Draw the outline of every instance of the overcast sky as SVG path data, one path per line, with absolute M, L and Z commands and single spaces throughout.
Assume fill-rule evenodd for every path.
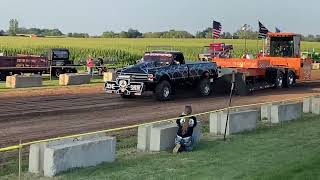
M 58 28 L 65 33 L 72 32 L 87 32 L 93 35 L 97 35 L 107 30 L 119 31 L 126 30 L 131 27 L 139 30 L 143 32 L 156 31 L 163 31 L 171 29 L 184 30 L 194 33 L 211 25 L 213 19 L 222 22 L 223 30 L 233 32 L 245 23 L 249 24 L 255 29 L 257 29 L 257 21 L 260 20 L 270 31 L 274 31 L 275 25 L 284 31 L 290 31 L 305 34 L 320 34 L 320 0 L 270 0 L 266 1 L 262 0 L 1 0 L 0 9 L 0 29 L 8 30 L 8 23 L 9 19 L 14 18 L 18 19 L 21 27 Z

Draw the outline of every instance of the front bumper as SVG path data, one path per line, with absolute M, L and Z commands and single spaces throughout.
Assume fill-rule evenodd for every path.
M 144 87 L 144 83 L 142 82 L 131 82 L 130 79 L 118 79 L 115 81 L 107 81 L 105 84 L 105 89 L 106 93 L 114 94 L 127 95 L 141 95 L 143 91 Z

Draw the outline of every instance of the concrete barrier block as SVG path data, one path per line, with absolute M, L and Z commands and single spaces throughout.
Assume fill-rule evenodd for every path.
M 244 111 L 230 112 L 229 117 L 228 126 L 227 124 L 226 134 L 228 135 L 238 133 L 255 129 L 256 127 L 257 122 L 258 118 L 258 111 L 256 110 L 246 110 Z M 217 113 L 212 113 L 212 115 L 210 115 L 210 133 L 212 133 L 216 135 L 222 135 L 224 134 L 227 117 L 227 113 L 226 111 L 222 111 Z
M 313 97 L 311 101 L 311 111 L 314 115 L 315 114 L 319 115 L 320 113 L 320 97 Z
M 209 132 L 216 135 L 222 135 L 224 133 L 223 128 L 225 125 L 226 124 L 222 124 L 222 119 L 226 119 L 226 113 L 222 112 L 224 111 L 220 111 L 218 112 L 210 113 L 209 118 Z
M 313 70 L 317 70 L 320 69 L 320 63 L 312 63 L 312 68 Z
M 82 136 L 77 138 L 70 138 L 59 140 L 43 143 L 34 144 L 30 145 L 29 154 L 29 172 L 38 174 L 42 175 L 44 174 L 43 170 L 44 164 L 44 152 L 47 147 L 57 146 L 58 145 L 69 144 L 75 142 L 87 140 L 92 140 L 94 139 L 106 137 L 106 134 L 104 133 L 98 133 L 98 134 Z
M 20 88 L 37 87 L 41 87 L 42 85 L 42 77 L 39 75 L 24 76 L 18 75 L 14 75 L 12 76 L 7 76 L 6 81 L 6 87 L 9 88 Z
M 59 77 L 59 85 L 65 85 L 66 83 L 66 74 L 60 74 Z
M 6 87 L 8 88 L 12 88 L 12 84 L 14 83 L 12 83 L 13 77 L 11 76 L 6 76 Z
M 312 111 L 312 97 L 306 97 L 308 98 L 304 98 L 303 101 L 303 113 L 311 113 Z
M 137 144 L 137 148 L 139 151 L 146 152 L 150 151 L 150 143 L 151 131 L 152 125 L 147 125 L 145 126 L 139 126 L 138 129 Z
M 227 128 L 227 135 L 232 134 L 248 131 L 255 129 L 256 127 L 257 122 L 258 118 L 258 111 L 256 110 L 246 110 L 246 111 L 230 113 L 229 122 Z M 225 124 L 225 121 L 223 121 L 223 124 Z M 226 121 L 226 118 L 225 119 Z
M 274 123 L 279 123 L 285 121 L 289 121 L 291 120 L 300 118 L 302 115 L 302 102 L 297 102 L 299 103 L 292 103 L 273 105 L 271 108 L 271 122 Z
M 261 121 L 270 121 L 271 119 L 271 110 L 272 104 L 270 103 L 266 104 L 263 104 L 261 107 L 260 115 L 261 119 Z
M 174 147 L 174 143 L 176 135 L 178 128 L 176 123 L 163 123 L 159 124 L 155 124 L 150 126 L 140 128 L 140 134 L 141 132 L 140 136 L 138 131 L 138 148 L 140 150 L 152 151 L 155 152 L 166 150 L 170 150 Z M 198 125 L 194 128 L 193 135 L 194 142 L 195 144 L 199 142 L 202 136 L 201 129 L 202 126 L 200 121 L 198 121 Z M 150 134 L 149 138 L 148 139 L 148 134 Z
M 115 159 L 116 143 L 116 139 L 113 137 L 106 137 L 102 138 L 97 138 L 90 140 L 78 141 L 71 143 L 53 146 L 45 148 L 44 157 L 44 175 L 48 177 L 52 177 L 58 174 L 58 173 L 66 171 L 75 168 L 94 166 L 104 162 L 113 162 Z
M 104 72 L 103 77 L 104 82 L 109 81 L 115 81 L 116 80 L 116 76 L 117 76 L 116 72 Z
M 29 162 L 28 171 L 32 173 L 40 174 L 41 173 L 40 162 L 41 162 L 40 159 L 40 144 L 32 144 L 31 146 L 30 144 L 29 155 Z
M 70 85 L 74 85 L 89 84 L 91 79 L 91 75 L 87 74 L 79 74 L 72 73 L 68 74 L 63 74 L 59 76 L 59 85 L 65 86 Z
M 155 127 L 154 126 L 151 130 L 150 147 L 150 151 L 161 151 L 173 148 L 177 130 L 178 129 L 176 124 L 170 124 L 161 126 Z

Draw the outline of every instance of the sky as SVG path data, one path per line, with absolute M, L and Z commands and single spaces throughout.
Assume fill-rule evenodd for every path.
M 74 32 L 85 32 L 91 35 L 98 35 L 105 31 L 125 31 L 130 28 L 137 29 L 142 32 L 159 31 L 164 31 L 172 29 L 181 30 L 186 30 L 192 33 L 199 31 L 211 26 L 213 19 L 221 22 L 225 32 L 233 32 L 240 28 L 243 24 L 250 24 L 255 31 L 257 28 L 259 19 L 270 31 L 274 31 L 275 25 L 283 31 L 307 34 L 320 34 L 320 0 L 269 0 L 265 1 L 261 0 L 1 0 L 0 11 L 0 29 L 7 30 L 9 19 L 14 18 L 18 20 L 20 27 L 56 28 L 60 29 L 63 33 Z

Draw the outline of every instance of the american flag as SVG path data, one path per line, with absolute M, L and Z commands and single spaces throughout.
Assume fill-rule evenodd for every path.
M 216 21 L 213 21 L 213 31 L 212 29 L 213 33 L 212 31 L 213 35 L 213 38 L 220 38 L 221 33 L 222 29 L 221 23 Z
M 267 34 L 269 31 L 259 20 L 259 38 L 266 38 Z

